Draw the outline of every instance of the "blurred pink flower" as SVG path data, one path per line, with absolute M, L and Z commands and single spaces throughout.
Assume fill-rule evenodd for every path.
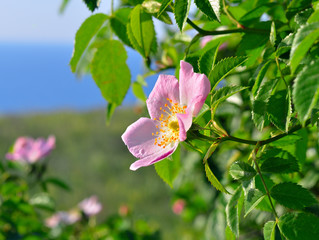
M 87 198 L 83 200 L 83 201 L 79 203 L 79 207 L 83 212 L 85 215 L 90 216 L 98 214 L 102 209 L 102 205 L 101 204 L 96 196 L 92 196 L 89 198 Z
M 119 214 L 119 215 L 124 217 L 128 215 L 130 211 L 129 207 L 126 205 L 121 205 L 118 210 Z
M 210 83 L 208 79 L 204 74 L 194 73 L 192 65 L 184 61 L 180 61 L 180 65 L 179 82 L 174 76 L 166 75 L 160 75 L 155 85 L 146 102 L 151 119 L 147 118 L 141 118 L 127 128 L 121 138 L 127 146 L 130 152 L 139 160 L 134 162 L 130 167 L 131 170 L 136 170 L 141 167 L 148 166 L 166 158 L 172 154 L 176 149 L 180 141 L 186 140 L 186 133 L 192 125 L 192 118 L 198 114 L 204 103 L 206 98 L 210 91 Z
M 6 154 L 6 158 L 10 160 L 13 160 L 23 162 L 34 163 L 48 155 L 55 146 L 55 137 L 53 136 L 49 136 L 47 140 L 46 140 L 42 138 L 35 139 L 27 137 L 19 137 L 14 144 L 12 152 Z
M 75 210 L 72 210 L 68 212 L 62 211 L 60 211 L 56 213 L 50 217 L 45 220 L 45 225 L 50 228 L 54 228 L 58 226 L 60 224 L 71 225 L 80 220 L 81 216 L 79 212 Z
M 205 36 L 201 39 L 200 44 L 201 48 L 205 47 L 207 43 L 213 39 L 213 36 L 209 35 L 207 36 Z
M 178 215 L 180 215 L 183 211 L 185 207 L 186 204 L 184 200 L 183 199 L 179 199 L 175 201 L 172 207 L 173 212 Z

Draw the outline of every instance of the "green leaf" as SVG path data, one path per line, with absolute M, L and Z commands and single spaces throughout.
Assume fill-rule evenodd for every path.
M 70 63 L 71 69 L 73 73 L 76 72 L 78 66 L 80 61 L 84 58 L 85 58 L 85 54 L 97 33 L 101 29 L 108 17 L 107 15 L 99 13 L 99 14 L 92 15 L 92 16 L 86 19 L 77 32 L 75 38 L 75 44 L 72 57 L 70 61 Z
M 239 22 L 244 24 L 245 25 L 246 25 L 257 20 L 258 21 L 263 13 L 264 13 L 270 9 L 270 8 L 275 5 L 272 3 L 268 3 L 270 4 L 264 4 L 259 6 L 248 12 L 242 17 L 240 18 Z
M 67 6 L 70 2 L 70 0 L 63 0 L 59 8 L 59 13 L 62 14 L 63 14 Z
M 154 26 L 151 15 L 146 13 L 142 10 L 141 5 L 136 5 L 134 9 L 132 11 L 130 17 L 130 26 L 128 30 L 130 33 L 128 31 L 129 38 L 132 44 L 144 57 L 148 57 L 151 51 L 154 47 L 152 46 L 155 46 L 155 51 L 156 49 L 156 40 Z M 138 45 L 138 47 L 135 46 Z M 131 36 L 129 35 L 132 34 Z
M 174 13 L 176 22 L 180 30 L 181 32 L 186 22 L 188 15 L 191 3 L 191 0 L 176 0 L 175 2 L 174 9 Z
M 225 193 L 229 193 L 219 181 L 215 176 L 211 170 L 207 162 L 205 164 L 205 172 L 208 179 L 213 186 L 218 190 Z
M 295 143 L 303 138 L 300 137 L 300 136 L 293 134 L 289 135 L 288 135 L 269 144 L 272 146 L 277 147 L 285 146 L 290 145 L 296 144 Z
M 290 56 L 290 62 L 291 72 L 294 73 L 299 65 L 299 64 L 311 47 L 319 37 L 319 22 L 315 22 L 313 23 L 307 24 L 298 29 L 298 30 L 293 41 Z
M 226 216 L 227 224 L 230 228 L 233 233 L 238 237 L 239 235 L 239 220 L 241 211 L 240 202 L 240 198 L 244 196 L 243 191 L 241 186 L 239 186 L 235 191 L 235 192 L 230 199 L 226 206 Z
M 235 180 L 246 181 L 250 180 L 252 178 L 256 175 L 256 173 L 255 169 L 248 164 L 242 161 L 238 161 L 234 163 L 233 163 L 230 168 L 230 171 L 229 171 L 231 175 Z
M 297 159 L 293 157 L 293 156 L 289 154 L 291 157 L 287 159 L 278 157 L 270 158 L 266 159 L 262 164 L 260 168 L 262 172 L 275 173 L 287 173 L 298 172 L 299 170 Z
M 109 124 L 111 120 L 111 118 L 113 115 L 115 111 L 115 109 L 119 106 L 115 103 L 108 102 L 110 103 L 107 104 L 106 113 L 106 124 Z
M 276 56 L 279 57 L 283 54 L 291 50 L 291 46 L 294 39 L 295 34 L 291 33 L 292 34 L 287 35 L 279 44 L 276 51 Z
M 153 0 L 147 0 L 149 1 L 144 1 L 142 4 L 142 6 L 145 11 L 161 21 L 162 21 L 167 24 L 172 24 L 172 22 L 167 12 L 162 12 L 162 13 L 158 15 L 157 13 L 159 12 L 161 5 L 162 4 L 158 2 Z
M 128 37 L 127 32 L 127 27 L 126 27 L 129 21 L 129 16 L 131 12 L 131 9 L 129 8 L 120 8 L 122 9 L 118 9 L 111 18 L 110 20 L 111 26 L 113 31 L 124 44 L 133 48 L 133 47 Z
M 311 214 L 307 213 L 288 213 L 280 217 L 278 225 L 281 232 L 287 239 L 300 240 L 314 240 L 318 239 L 319 233 L 319 218 Z
M 276 92 L 275 94 L 271 95 L 268 101 L 267 106 L 267 112 L 269 119 L 278 129 L 282 131 L 287 132 L 288 130 L 290 119 L 290 108 L 291 110 L 290 103 L 290 97 L 289 93 L 286 89 Z
M 206 104 L 204 103 L 203 107 L 202 108 L 193 121 L 194 123 L 195 121 L 195 123 L 199 121 L 206 112 L 210 110 L 210 107 Z
M 132 90 L 135 96 L 142 101 L 145 102 L 146 100 L 147 99 L 142 86 L 139 82 L 135 81 L 137 82 L 133 82 L 132 86 Z
M 319 22 L 319 9 L 316 10 L 316 11 L 312 13 L 312 14 L 307 21 L 307 23 L 310 23 Z
M 209 76 L 209 80 L 211 81 L 213 87 L 211 88 L 214 89 L 215 89 L 219 82 L 225 78 L 229 73 L 237 67 L 239 66 L 247 60 L 247 58 L 245 57 L 231 57 L 229 58 L 225 58 L 218 62 L 214 67 Z
M 215 92 L 212 99 L 212 103 L 214 107 L 214 108 L 219 104 L 224 101 L 231 96 L 235 94 L 248 88 L 249 87 L 233 86 L 226 86 L 221 88 L 216 91 Z
M 41 208 L 46 210 L 53 211 L 55 210 L 55 204 L 53 199 L 48 193 L 42 192 L 43 193 L 38 193 L 31 197 L 29 201 L 30 204 L 38 208 Z
M 104 40 L 103 45 L 100 46 L 94 56 L 93 60 L 91 64 L 91 70 L 92 76 L 97 85 L 100 89 L 103 96 L 108 102 L 113 103 L 120 105 L 125 97 L 126 93 L 130 86 L 130 71 L 126 63 L 127 55 L 124 47 L 120 41 L 114 40 Z
M 275 221 L 268 221 L 264 226 L 263 230 L 264 240 L 281 240 L 281 236 L 277 225 Z
M 310 3 L 311 5 L 312 0 L 292 0 L 288 6 L 286 11 L 286 15 L 288 19 L 290 19 L 297 13 L 307 8 L 311 7 Z
M 319 95 L 319 67 L 318 69 L 319 64 L 319 60 L 317 58 L 311 65 L 305 66 L 303 70 L 297 75 L 294 86 L 293 91 L 293 101 L 296 109 L 298 113 L 298 117 L 303 124 L 304 124 L 309 117 L 310 117 L 311 111 L 314 107 L 318 99 Z
M 163 0 L 159 10 L 158 13 L 157 17 L 161 17 L 159 16 L 165 11 L 168 6 L 172 1 L 173 0 Z
M 317 203 L 317 202 L 311 193 L 306 189 L 294 183 L 286 182 L 287 183 L 283 183 L 275 185 L 270 191 L 271 197 L 273 198 L 279 203 L 284 206 L 288 208 L 295 209 L 302 209 L 305 207 L 311 206 Z
M 220 21 L 220 11 L 221 9 L 220 4 L 220 0 L 195 0 L 195 3 L 198 8 L 199 9 L 211 20 L 217 20 L 219 23 Z
M 257 76 L 254 84 L 252 90 L 253 97 L 256 97 L 257 93 L 264 78 L 269 67 L 271 63 L 270 59 L 269 61 L 268 61 L 262 65 L 262 66 Z
M 213 66 L 215 65 L 215 62 L 218 51 L 220 44 L 217 44 L 219 45 L 210 48 L 203 52 L 200 57 L 198 61 L 198 64 L 199 72 L 204 74 L 207 76 L 209 76 Z
M 90 11 L 92 12 L 98 8 L 100 4 L 101 0 L 84 0 L 85 3 Z
M 178 174 L 181 165 L 180 160 L 180 148 L 179 146 L 171 156 L 172 160 L 168 158 L 165 159 L 158 162 L 153 165 L 155 165 L 155 169 L 157 173 L 164 182 L 168 184 L 172 189 L 173 185 L 173 182 Z
M 245 33 L 242 38 L 237 49 L 237 56 L 247 56 L 247 60 L 245 63 L 246 66 L 250 66 L 255 65 L 258 59 L 261 55 L 265 48 L 266 44 L 269 40 L 269 35 L 267 34 L 253 33 Z
M 227 224 L 225 231 L 225 236 L 226 240 L 236 240 L 236 237 L 234 233 L 233 235 L 233 233 Z
M 207 163 L 208 158 L 212 155 L 218 146 L 219 144 L 219 142 L 213 142 L 207 151 L 204 157 L 203 162 L 204 164 L 208 164 Z
M 66 183 L 59 179 L 58 178 L 51 177 L 49 178 L 45 178 L 47 179 L 43 180 L 43 183 L 47 185 L 48 183 L 51 184 L 52 184 L 58 187 L 68 191 L 72 191 L 71 190 L 70 186 L 66 184 Z
M 246 194 L 245 197 L 244 205 L 245 207 L 245 213 L 244 217 L 245 217 L 263 200 L 266 195 L 262 192 L 257 189 L 249 189 Z
M 258 130 L 261 131 L 267 123 L 268 119 L 266 114 L 267 106 L 268 101 L 271 95 L 271 93 L 278 80 L 279 79 L 267 79 L 267 81 L 264 81 L 262 86 L 259 89 L 256 96 L 253 101 L 252 114 L 252 118 Z

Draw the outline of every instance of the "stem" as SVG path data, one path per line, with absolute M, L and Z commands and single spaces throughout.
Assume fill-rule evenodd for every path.
M 208 31 L 203 29 L 198 26 L 188 18 L 187 19 L 187 23 L 191 25 L 198 33 L 203 36 L 212 35 L 218 35 L 234 33 L 244 33 L 248 32 L 265 34 L 269 34 L 269 30 L 250 28 L 246 28 L 242 29 L 242 28 L 233 29 L 216 31 Z
M 198 133 L 196 136 L 200 139 L 207 140 L 211 142 L 214 142 L 218 139 L 220 140 L 220 142 L 228 141 L 232 141 L 247 144 L 252 145 L 256 145 L 258 142 L 259 146 L 262 146 L 268 144 L 286 136 L 293 133 L 293 132 L 297 131 L 303 127 L 301 124 L 299 124 L 289 130 L 288 132 L 280 134 L 274 137 L 267 139 L 259 141 L 252 140 L 248 140 L 235 137 L 228 135 L 230 136 L 220 137 L 220 138 L 214 138 Z M 311 121 L 309 118 L 304 125 L 307 126 Z
M 237 21 L 232 14 L 228 11 L 228 7 L 226 5 L 225 0 L 223 0 L 222 2 L 224 10 L 224 11 L 229 19 L 234 23 L 235 23 L 236 26 L 242 29 L 245 29 L 245 26 L 244 26 Z
M 257 142 L 256 146 L 253 151 L 252 158 L 256 167 L 256 169 L 260 177 L 264 187 L 269 200 L 271 205 L 271 207 L 276 218 L 276 222 L 278 220 L 278 216 L 275 209 L 270 196 L 270 193 L 265 182 L 261 172 L 258 164 L 256 160 L 256 155 L 258 151 L 260 146 L 260 142 Z
M 277 56 L 275 59 L 277 67 L 280 73 L 281 77 L 285 84 L 288 90 L 288 85 L 281 70 L 279 62 Z

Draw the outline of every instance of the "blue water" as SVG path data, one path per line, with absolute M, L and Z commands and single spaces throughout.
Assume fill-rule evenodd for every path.
M 86 76 L 79 80 L 75 76 L 71 71 L 68 64 L 72 54 L 73 46 L 69 45 L 23 44 L 0 43 L 0 114 L 18 114 L 22 113 L 64 110 L 86 110 L 98 108 L 106 106 L 106 102 L 101 95 L 99 90 L 90 76 Z M 127 63 L 131 70 L 132 80 L 136 79 L 137 74 L 143 73 L 143 61 L 139 54 L 128 48 L 128 58 Z M 123 103 L 124 105 L 133 104 L 137 102 L 131 91 L 129 91 Z M 146 94 L 149 94 L 158 76 L 154 76 L 147 79 L 148 86 L 145 90 Z

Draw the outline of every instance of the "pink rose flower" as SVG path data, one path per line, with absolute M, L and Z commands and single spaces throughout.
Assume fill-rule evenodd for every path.
M 55 137 L 53 136 L 49 136 L 47 140 L 46 140 L 42 138 L 34 139 L 27 137 L 19 137 L 14 144 L 12 153 L 7 153 L 6 156 L 7 159 L 12 160 L 23 162 L 34 163 L 48 155 L 52 150 L 55 146 Z
M 198 114 L 204 103 L 206 98 L 210 91 L 210 83 L 208 79 L 204 74 L 194 73 L 192 66 L 188 62 L 180 61 L 179 83 L 175 76 L 165 75 L 160 75 L 155 85 L 146 102 L 151 119 L 147 118 L 141 118 L 128 127 L 122 136 L 122 139 L 127 146 L 129 150 L 138 160 L 133 163 L 130 167 L 131 170 L 136 170 L 141 167 L 148 166 L 168 157 L 175 151 L 180 141 L 186 140 L 186 133 L 190 128 L 192 124 L 192 118 Z
M 68 212 L 62 211 L 60 211 L 56 213 L 50 217 L 45 220 L 45 225 L 50 228 L 54 228 L 61 224 L 70 225 L 71 225 L 80 220 L 81 216 L 79 212 L 75 210 L 72 210 Z
M 180 215 L 183 211 L 185 207 L 186 204 L 184 200 L 183 199 L 179 199 L 175 201 L 172 207 L 173 212 L 178 215 Z
M 83 212 L 85 215 L 90 216 L 98 214 L 102 209 L 102 205 L 101 204 L 96 196 L 92 196 L 89 198 L 87 198 L 83 200 L 83 201 L 79 203 L 79 207 Z

